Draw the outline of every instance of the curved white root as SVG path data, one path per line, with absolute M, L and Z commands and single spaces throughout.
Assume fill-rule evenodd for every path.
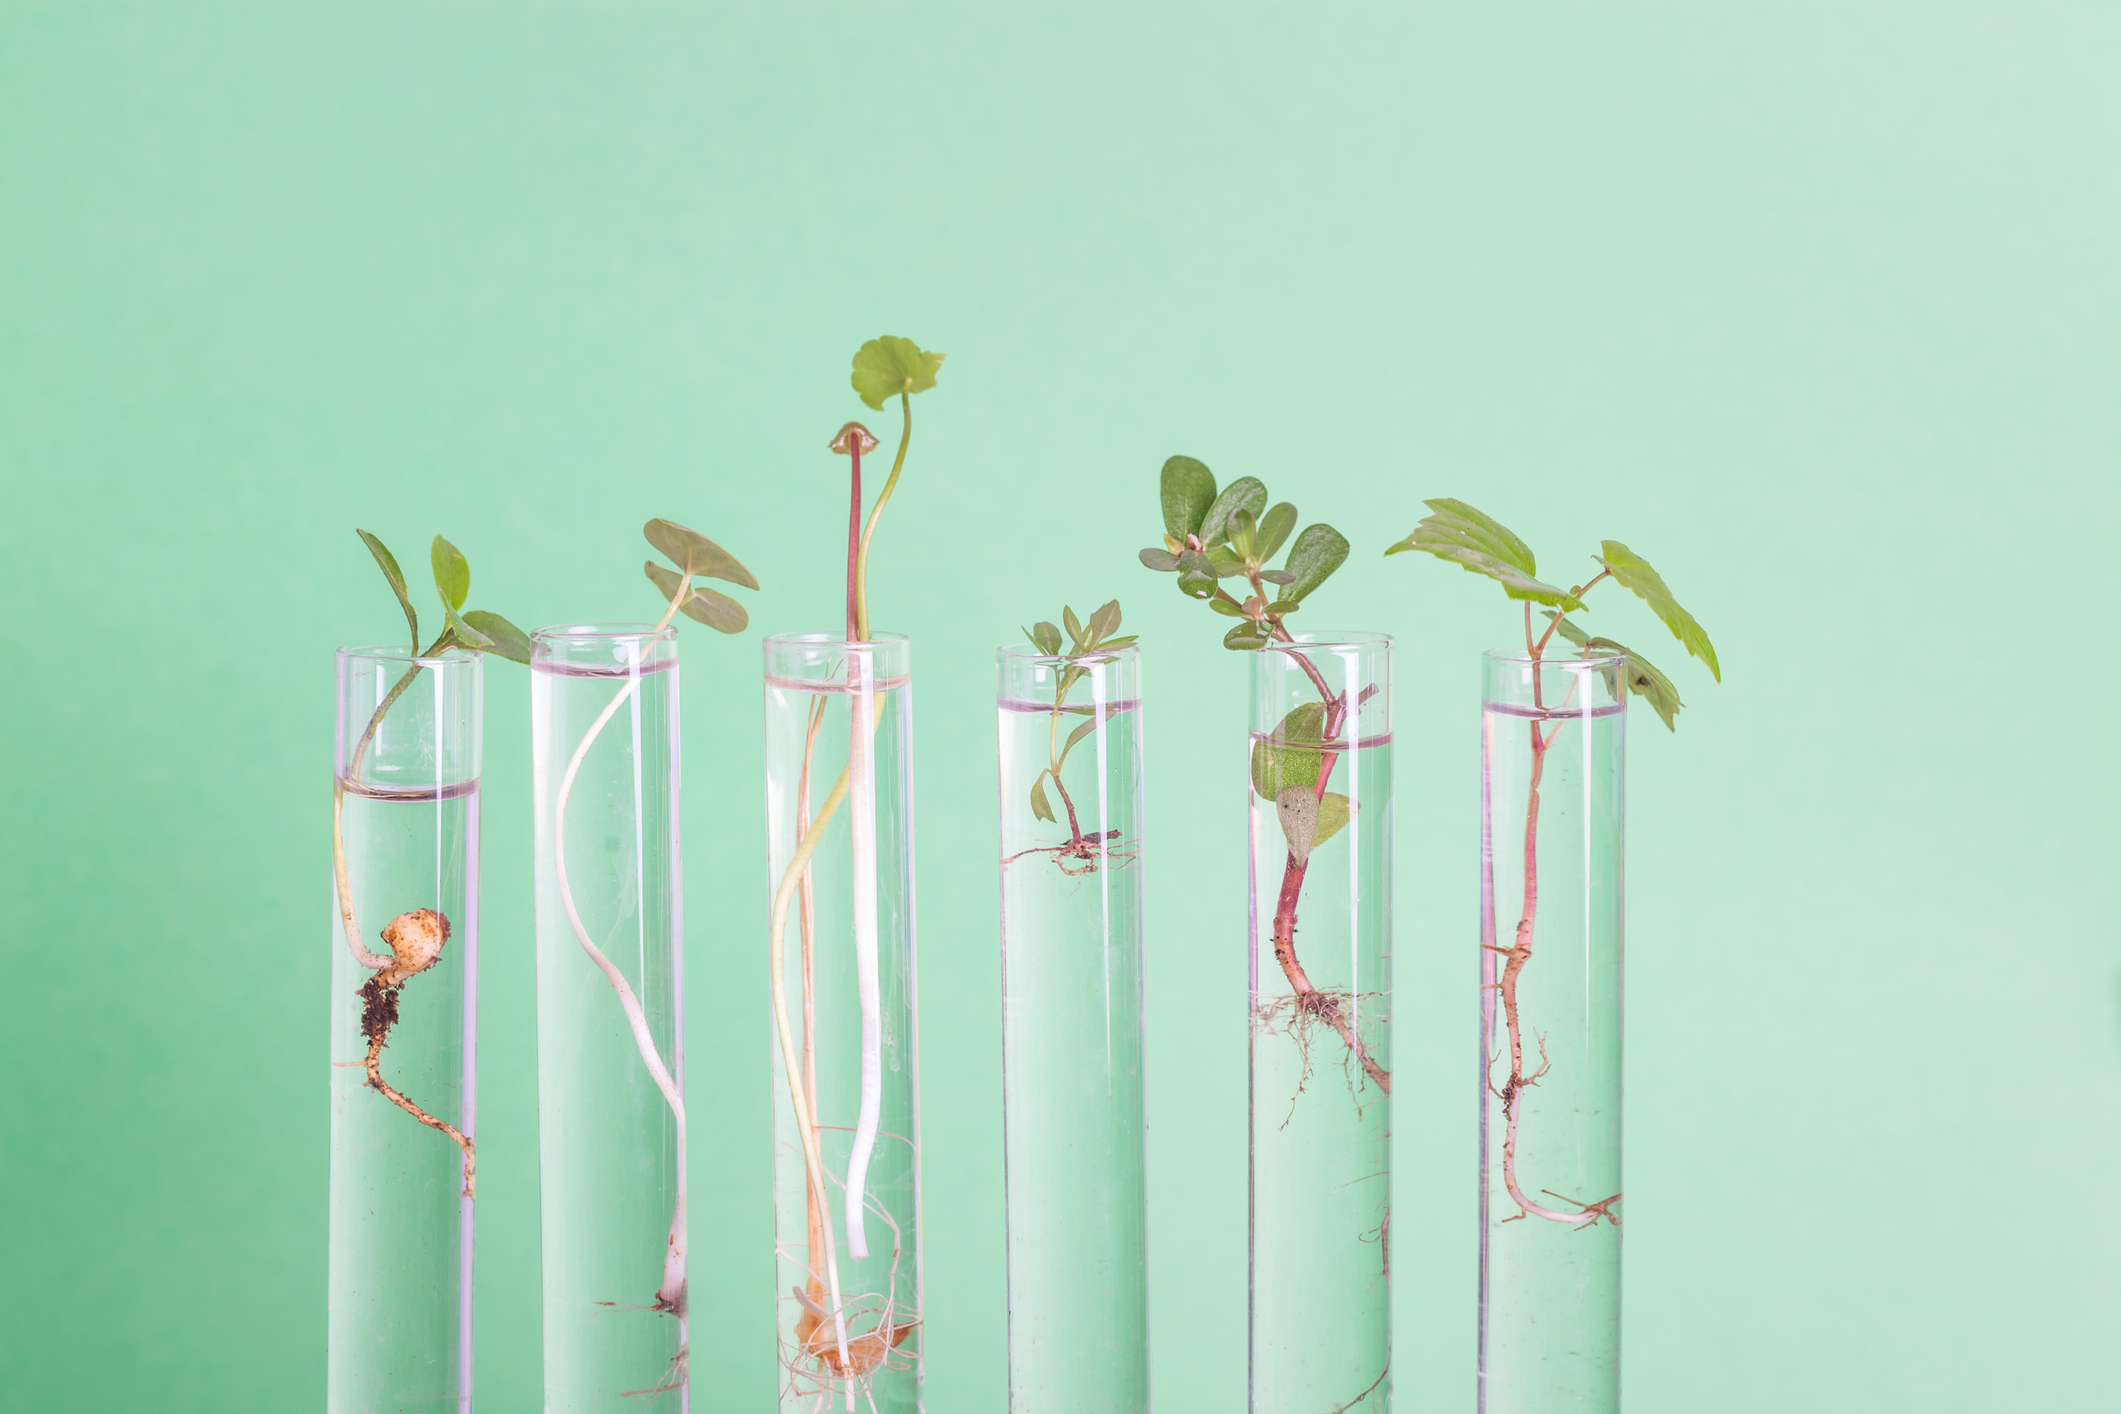
M 619 708 L 635 696 L 640 680 L 637 674 L 609 702 L 579 742 L 558 787 L 553 828 L 553 852 L 558 888 L 565 913 L 580 946 L 611 985 L 624 1012 L 644 1064 L 671 1109 L 675 1125 L 676 1195 L 662 1282 L 657 1291 L 656 1309 L 683 1316 L 686 1290 L 686 1114 L 683 1099 L 653 1040 L 642 1006 L 624 976 L 588 936 L 572 896 L 565 860 L 565 815 L 570 794 L 587 752 Z M 672 610 L 685 599 L 691 575 L 685 575 L 672 602 Z M 655 632 L 666 626 L 672 613 L 667 612 Z
M 845 1211 L 850 1258 L 859 1262 L 870 1256 L 864 1218 L 867 1170 L 872 1157 L 881 1110 L 881 1006 L 878 976 L 878 919 L 876 855 L 873 689 L 869 662 L 858 655 L 850 655 L 851 697 L 851 732 L 848 768 L 856 974 L 861 1014 L 860 1088 L 857 1123 L 848 1158 Z

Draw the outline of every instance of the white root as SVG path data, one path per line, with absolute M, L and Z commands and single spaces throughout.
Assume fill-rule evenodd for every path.
M 872 664 L 862 655 L 849 654 L 852 713 L 848 772 L 852 859 L 852 881 L 857 980 L 861 1018 L 860 1094 L 856 1127 L 848 1159 L 845 1209 L 850 1259 L 860 1261 L 869 1256 L 865 1223 L 866 1177 L 874 1147 L 881 1110 L 881 1005 L 878 976 L 878 905 L 877 900 L 874 735 Z

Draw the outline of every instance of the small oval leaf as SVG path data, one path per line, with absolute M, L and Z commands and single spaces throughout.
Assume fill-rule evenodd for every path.
M 1178 554 L 1159 548 L 1144 548 L 1138 554 L 1138 559 L 1146 567 L 1157 572 L 1171 572 L 1178 568 L 1180 558 Z
M 449 611 L 460 611 L 467 598 L 470 584 L 470 573 L 466 559 L 454 545 L 438 534 L 431 545 L 431 562 L 435 586 Z
M 1222 491 L 1210 508 L 1198 533 L 1204 545 L 1212 548 L 1222 543 L 1229 536 L 1231 519 L 1239 509 L 1248 509 L 1256 517 L 1265 507 L 1267 496 L 1265 485 L 1256 478 L 1244 477 L 1232 482 Z
M 1198 460 L 1188 456 L 1171 456 L 1164 465 L 1160 477 L 1160 495 L 1163 518 L 1167 533 L 1183 544 L 1188 535 L 1198 533 L 1208 511 L 1216 497 L 1216 482 L 1210 470 Z

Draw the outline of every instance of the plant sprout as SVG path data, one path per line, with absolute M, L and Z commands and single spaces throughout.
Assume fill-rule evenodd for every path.
M 1349 542 L 1327 523 L 1313 523 L 1291 538 L 1298 519 L 1297 507 L 1285 501 L 1267 508 L 1268 491 L 1257 478 L 1240 477 L 1218 493 L 1211 470 L 1192 457 L 1174 456 L 1162 468 L 1160 490 L 1166 534 L 1164 547 L 1141 550 L 1139 560 L 1151 570 L 1177 573 L 1180 591 L 1236 621 L 1222 640 L 1233 651 L 1252 651 L 1295 642 L 1282 621 L 1346 561 Z M 1262 799 L 1273 801 L 1289 848 L 1272 924 L 1273 955 L 1293 991 L 1293 1022 L 1300 1040 L 1314 1021 L 1331 1029 L 1377 1089 L 1389 1095 L 1392 1080 L 1358 1033 L 1348 993 L 1314 985 L 1300 961 L 1296 941 L 1298 907 L 1311 853 L 1346 826 L 1350 812 L 1347 796 L 1325 789 L 1345 745 L 1342 735 L 1352 710 L 1376 692 L 1374 683 L 1361 689 L 1352 705 L 1345 693 L 1335 694 L 1305 654 L 1292 646 L 1285 650 L 1310 679 L 1321 699 L 1290 710 L 1267 739 L 1254 743 L 1251 759 L 1251 784 Z M 1218 581 L 1241 577 L 1252 592 L 1242 600 L 1223 589 Z M 1290 547 L 1282 569 L 1269 567 L 1284 542 Z
M 504 617 L 485 611 L 461 612 L 470 592 L 468 561 L 456 547 L 438 534 L 431 547 L 432 576 L 444 609 L 444 628 L 423 652 L 420 648 L 418 617 L 398 561 L 378 537 L 357 528 L 406 616 L 411 664 L 378 705 L 349 756 L 344 775 L 333 781 L 333 859 L 336 902 L 347 945 L 356 963 L 374 973 L 357 992 L 363 1004 L 361 1031 L 368 1043 L 365 1064 L 368 1085 L 419 1122 L 448 1136 L 462 1152 L 463 1198 L 475 1198 L 475 1141 L 390 1085 L 381 1075 L 380 1056 L 399 1017 L 400 995 L 408 979 L 434 965 L 451 934 L 451 922 L 441 911 L 421 906 L 399 914 L 379 933 L 388 951 L 374 954 L 363 945 L 346 859 L 343 819 L 346 788 L 360 788 L 361 763 L 389 711 L 425 669 L 425 662 L 453 648 L 470 649 L 528 663 L 529 639 Z
M 1534 705 L 1545 708 L 1539 664 L 1556 633 L 1578 648 L 1584 659 L 1598 661 L 1616 695 L 1622 674 L 1629 692 L 1645 698 L 1671 731 L 1683 704 L 1671 681 L 1639 654 L 1612 639 L 1588 636 L 1565 615 L 1588 610 L 1583 597 L 1608 577 L 1642 598 L 1691 655 L 1701 658 L 1720 682 L 1720 669 L 1713 646 L 1699 623 L 1678 603 L 1654 568 L 1619 541 L 1605 540 L 1594 559 L 1602 568 L 1585 583 L 1564 589 L 1539 581 L 1533 551 L 1507 527 L 1466 503 L 1446 498 L 1425 501 L 1431 512 L 1410 535 L 1384 552 L 1423 551 L 1499 582 L 1509 598 L 1523 602 L 1525 645 L 1533 664 Z M 1500 1055 L 1488 1058 L 1491 1090 L 1501 1102 L 1505 1118 L 1503 1172 L 1506 1189 L 1520 1211 L 1509 1222 L 1533 1217 L 1585 1230 L 1603 1218 L 1619 1227 L 1619 1192 L 1590 1203 L 1540 1190 L 1578 1210 L 1573 1212 L 1551 1209 L 1525 1196 L 1516 1167 L 1520 1096 L 1551 1070 L 1540 1040 L 1541 1063 L 1528 1074 L 1518 995 L 1523 974 L 1533 958 L 1539 895 L 1538 842 L 1540 791 L 1547 753 L 1568 722 L 1559 720 L 1547 731 L 1536 717 L 1527 723 L 1532 759 L 1528 791 L 1521 915 L 1509 948 L 1485 944 L 1504 963 L 1497 984 L 1506 1023 L 1509 1073 L 1501 1088 L 1494 1087 L 1491 1072 Z M 1546 628 L 1535 637 L 1532 605 L 1545 605 Z
M 638 694 L 641 674 L 635 672 L 595 718 L 572 753 L 557 788 L 552 835 L 556 883 L 562 906 L 579 945 L 614 991 L 644 1065 L 670 1109 L 673 1118 L 676 1195 L 660 1283 L 649 1309 L 685 1320 L 687 1290 L 686 1217 L 686 1114 L 683 1099 L 650 1031 L 645 1012 L 627 979 L 590 937 L 579 914 L 570 885 L 566 856 L 566 814 L 575 782 L 590 749 L 617 712 Z M 755 590 L 759 585 L 749 570 L 712 540 L 674 521 L 654 519 L 644 525 L 644 537 L 675 569 L 648 559 L 643 571 L 667 601 L 665 612 L 645 638 L 659 636 L 679 612 L 724 634 L 740 633 L 748 624 L 748 613 L 738 601 L 694 581 L 712 577 Z M 650 1394 L 685 1383 L 688 1351 L 681 1345 L 669 1375 Z
M 1060 775 L 1070 752 L 1116 710 L 1119 704 L 1107 704 L 1102 708 L 1067 704 L 1068 695 L 1103 655 L 1136 642 L 1135 636 L 1111 637 L 1122 619 L 1119 601 L 1111 600 L 1093 612 L 1086 626 L 1067 605 L 1062 616 L 1070 644 L 1064 653 L 1061 627 L 1045 620 L 1024 633 L 1044 656 L 1064 661 L 1057 675 L 1049 729 L 1049 763 L 1034 779 L 1029 790 L 1029 805 L 1035 818 L 1058 824 L 1044 786 L 1049 779 L 1067 814 L 1070 839 L 1059 845 L 1023 851 L 1002 861 L 1004 867 L 1027 854 L 1052 854 L 1064 874 L 1095 873 L 1100 858 L 1109 857 L 1119 829 L 1088 835 L 1081 830 L 1074 801 Z M 1057 731 L 1064 715 L 1085 716 L 1063 741 Z
M 886 1365 L 920 1319 L 899 1319 L 894 1291 L 870 1331 L 849 1337 L 849 1311 L 841 1296 L 828 1178 L 823 1162 L 817 1106 L 817 1039 L 814 1026 L 814 922 L 811 862 L 826 828 L 843 803 L 850 809 L 856 977 L 861 1018 L 859 1103 L 844 1183 L 845 1232 L 851 1260 L 869 1257 L 867 1172 L 879 1132 L 882 1095 L 882 1003 L 879 985 L 874 788 L 870 765 L 888 692 L 874 689 L 866 657 L 848 655 L 850 698 L 871 700 L 871 711 L 851 713 L 848 763 L 812 818 L 798 816 L 796 848 L 774 892 L 769 921 L 769 970 L 775 1025 L 805 1163 L 808 1225 L 808 1280 L 794 1292 L 801 1310 L 795 1324 L 799 1359 L 816 1363 L 808 1374 L 844 1380 L 845 1408 L 853 1410 L 855 1390 Z M 864 343 L 852 359 L 851 386 L 868 407 L 880 411 L 891 396 L 899 399 L 904 423 L 891 471 L 864 521 L 861 459 L 880 443 L 859 421 L 845 424 L 827 446 L 850 461 L 845 630 L 849 644 L 870 641 L 867 567 L 874 534 L 904 466 L 912 434 L 911 396 L 933 387 L 945 355 L 926 351 L 909 339 L 887 336 Z M 801 1032 L 798 1039 L 786 996 L 785 939 L 788 913 L 800 897 Z M 812 702 L 797 795 L 807 813 L 811 766 L 826 707 L 822 693 Z M 876 1205 L 893 1231 L 894 1273 L 898 1248 L 896 1224 Z

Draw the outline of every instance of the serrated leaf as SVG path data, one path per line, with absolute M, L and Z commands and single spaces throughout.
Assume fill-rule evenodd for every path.
M 742 632 L 748 625 L 748 613 L 739 602 L 714 590 L 694 585 L 679 609 L 689 617 L 727 634 Z M 662 593 L 667 602 L 677 594 L 681 575 L 652 561 L 645 561 L 644 572 Z
M 1296 577 L 1283 587 L 1282 598 L 1301 601 L 1320 585 L 1345 562 L 1349 553 L 1349 543 L 1330 525 L 1319 523 L 1307 527 L 1298 534 L 1287 559 L 1287 570 Z
M 1062 638 L 1060 629 L 1049 621 L 1040 621 L 1033 628 L 1029 636 L 1042 653 L 1048 656 L 1059 656 L 1062 645 Z
M 1119 602 L 1115 599 L 1099 607 L 1093 614 L 1088 625 L 1089 634 L 1093 643 L 1100 643 L 1119 626 L 1121 615 Z
M 1658 714 L 1669 730 L 1676 732 L 1676 714 L 1685 707 L 1676 688 L 1667 677 L 1645 658 L 1622 645 L 1609 639 L 1593 638 L 1586 646 L 1592 649 L 1618 652 L 1626 656 L 1625 670 L 1628 688 L 1631 693 L 1643 697 Z
M 1215 598 L 1208 601 L 1212 611 L 1225 616 L 1236 618 L 1248 617 L 1240 606 L 1226 598 Z
M 478 610 L 463 614 L 463 621 L 488 639 L 488 646 L 481 650 L 527 666 L 531 660 L 531 642 L 528 635 L 500 615 L 488 611 Z
M 1171 572 L 1178 568 L 1180 556 L 1167 550 L 1155 548 L 1145 548 L 1138 553 L 1138 559 L 1146 567 L 1159 572 Z
M 1223 642 L 1225 647 L 1234 651 L 1251 651 L 1264 648 L 1271 640 L 1266 630 L 1248 621 L 1233 627 L 1225 636 Z
M 1504 526 L 1468 504 L 1447 497 L 1424 501 L 1433 511 L 1406 538 L 1387 549 L 1387 555 L 1415 549 L 1461 565 L 1467 572 L 1484 575 L 1500 582 L 1509 598 L 1544 604 L 1562 610 L 1582 609 L 1582 602 L 1566 591 L 1536 579 L 1536 562 L 1528 546 Z
M 1035 779 L 1030 791 L 1030 806 L 1035 817 L 1044 821 L 1057 823 L 1056 818 L 1043 789 L 1043 773 L 1039 778 Z
M 419 645 L 417 614 L 409 594 L 403 574 L 394 556 L 378 537 L 358 528 L 357 533 L 369 550 L 385 576 L 405 615 L 411 642 L 410 653 L 417 654 Z
M 1178 586 L 1182 593 L 1197 599 L 1211 598 L 1215 594 L 1216 569 L 1205 554 L 1195 551 L 1187 551 L 1180 558 Z
M 868 407 L 880 410 L 888 397 L 921 392 L 934 386 L 944 354 L 925 351 L 911 340 L 895 336 L 884 336 L 864 343 L 853 358 L 850 384 Z
M 1229 535 L 1231 519 L 1239 509 L 1249 509 L 1255 517 L 1265 508 L 1267 492 L 1262 482 L 1253 477 L 1242 477 L 1228 485 L 1217 497 L 1207 513 L 1198 534 L 1204 545 L 1212 548 L 1222 543 Z
M 1254 743 L 1251 758 L 1252 785 L 1262 799 L 1277 800 L 1282 790 L 1298 785 L 1315 791 L 1323 760 L 1323 728 L 1326 709 L 1324 703 L 1301 704 L 1286 715 L 1269 736 Z
M 1160 477 L 1160 494 L 1163 519 L 1167 533 L 1181 543 L 1190 535 L 1198 532 L 1209 509 L 1216 499 L 1216 482 L 1210 470 L 1198 460 L 1188 456 L 1171 456 L 1164 465 Z
M 1253 557 L 1263 564 L 1275 555 L 1294 528 L 1297 517 L 1297 509 L 1292 503 L 1282 502 L 1269 509 L 1259 520 Z
M 682 572 L 689 572 L 695 577 L 714 577 L 754 590 L 760 586 L 751 572 L 732 555 L 710 539 L 676 522 L 659 518 L 648 521 L 644 527 L 644 535 L 650 545 L 664 555 Z
M 1598 560 L 1618 582 L 1642 598 L 1691 654 L 1703 660 L 1720 683 L 1720 668 L 1712 645 L 1705 631 L 1689 612 L 1679 605 L 1662 579 L 1650 565 L 1621 542 L 1605 540 Z
M 438 534 L 431 545 L 431 562 L 435 585 L 448 610 L 452 612 L 460 611 L 467 598 L 470 584 L 470 573 L 466 559 L 454 545 Z

